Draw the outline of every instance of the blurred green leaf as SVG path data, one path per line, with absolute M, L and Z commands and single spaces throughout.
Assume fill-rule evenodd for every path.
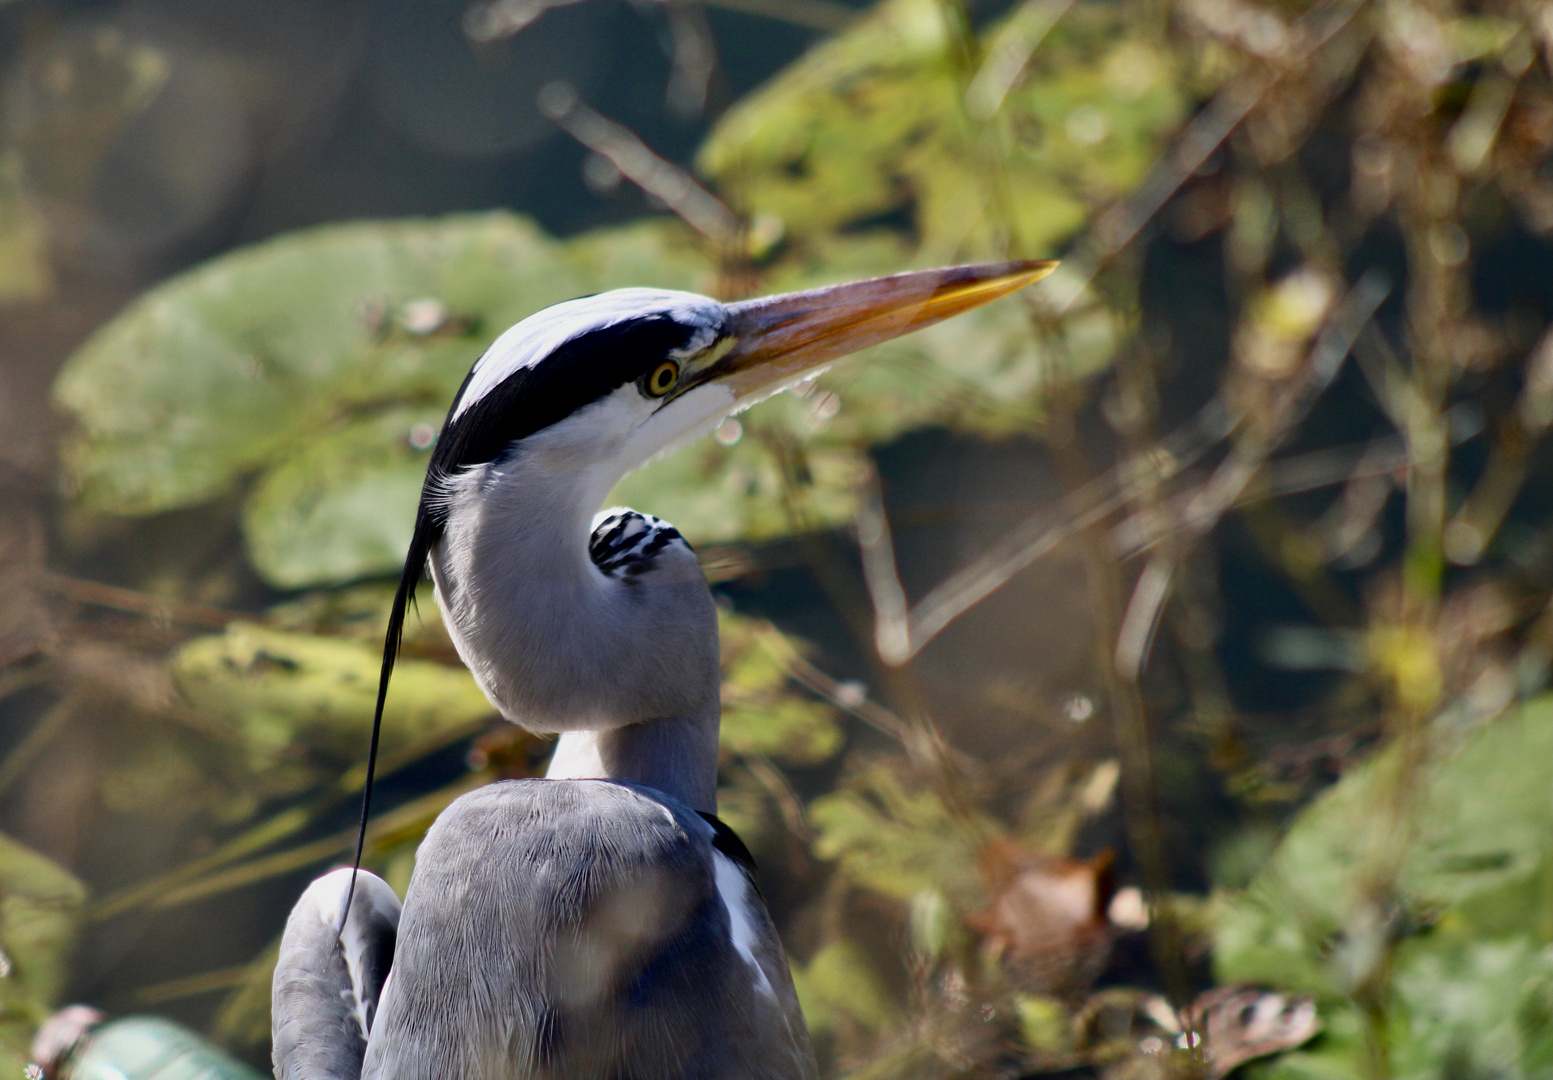
M 1321 1011 L 1322 1031 L 1314 1041 L 1301 1048 L 1265 1061 L 1250 1062 L 1244 1069 L 1247 1075 L 1258 1080 L 1368 1080 L 1362 1064 L 1364 1049 L 1361 1016 L 1355 1006 L 1343 1004 L 1323 1007 Z
M 818 835 L 813 848 L 820 857 L 838 861 L 842 872 L 860 885 L 905 903 L 921 892 L 941 890 L 963 913 L 986 904 L 976 863 L 977 826 L 954 817 L 936 792 L 925 786 L 908 783 L 889 762 L 874 762 L 844 781 L 839 790 L 815 799 L 809 808 L 810 821 Z M 983 823 L 981 836 L 994 834 L 990 823 Z
M 0 833 L 0 948 L 6 973 L 0 977 L 0 1070 L 11 1076 L 20 1076 L 29 1059 L 28 1048 L 34 1031 L 58 1003 L 69 979 L 69 964 L 87 894 L 84 886 L 64 868 Z
M 1045 995 L 1017 994 L 1013 1000 L 1019 1023 L 1020 1032 L 1027 1045 L 1038 1051 L 1053 1054 L 1067 1052 L 1073 1040 L 1072 1026 L 1062 1002 L 1058 999 Z
M 256 567 L 275 585 L 295 587 L 390 572 L 401 563 L 426 458 L 406 442 L 413 424 L 428 423 L 434 431 L 471 363 L 497 334 L 532 311 L 570 297 L 622 285 L 710 286 L 708 264 L 679 237 L 675 222 L 649 221 L 561 245 L 516 215 L 493 213 L 428 221 L 366 222 L 304 230 L 223 256 L 153 289 L 101 330 L 70 359 L 55 385 L 56 399 L 78 422 L 64 454 L 71 481 L 87 509 L 119 514 L 153 513 L 214 498 L 256 472 L 261 476 L 245 508 L 245 528 Z
M 838 1013 L 867 1029 L 878 1030 L 898 1013 L 884 983 L 861 948 L 851 941 L 839 940 L 826 945 L 804 967 L 794 967 L 794 982 L 807 1023 L 817 1035 L 834 1027 Z
M 1447 935 L 1449 941 L 1426 936 L 1403 944 L 1399 950 L 1395 987 L 1408 1036 L 1397 1043 L 1393 1063 L 1397 1076 L 1427 1075 L 1454 1064 L 1457 1075 L 1532 1077 L 1547 1076 L 1547 1072 L 1524 1066 L 1539 1061 L 1545 1070 L 1553 1037 L 1545 1022 L 1553 995 L 1553 953 L 1545 942 L 1524 934 L 1495 941 Z
M 0 302 L 11 303 L 43 300 L 53 291 L 54 279 L 48 255 L 48 231 L 42 217 L 24 200 L 7 174 L 14 171 L 13 165 L 0 153 Z
M 440 425 L 444 409 L 429 406 L 395 408 L 348 424 L 306 444 L 265 473 L 244 504 L 244 529 L 254 567 L 271 583 L 289 588 L 354 578 L 369 570 L 402 566 L 427 465 L 430 434 Z M 422 431 L 426 440 L 419 450 L 411 443 Z
M 1553 1000 L 1553 918 L 1553 699 L 1543 696 L 1487 724 L 1453 757 L 1427 765 L 1412 798 L 1418 810 L 1414 838 L 1401 864 L 1399 908 L 1416 913 L 1433 913 L 1431 928 L 1400 943 L 1393 961 L 1396 1003 L 1394 1056 L 1400 1075 L 1421 1075 L 1439 1061 L 1458 1061 L 1465 1075 L 1529 1075 L 1516 1062 L 1542 1059 L 1551 1051 L 1540 1026 L 1515 1019 L 1536 1016 Z M 1356 924 L 1360 888 L 1377 857 L 1394 857 L 1397 839 L 1385 832 L 1385 801 L 1394 794 L 1401 751 L 1394 747 L 1349 773 L 1301 814 L 1244 893 L 1218 895 L 1215 972 L 1222 983 L 1250 982 L 1318 993 L 1333 1007 L 1342 1008 L 1346 979 L 1335 964 Z
M 925 250 L 936 260 L 983 251 L 1006 229 L 1019 253 L 1048 254 L 1079 228 L 1095 205 L 1123 194 L 1141 179 L 1185 114 L 1186 101 L 1174 78 L 1174 59 L 1162 47 L 1135 30 L 1123 9 L 1081 4 L 1055 25 L 992 123 L 973 123 L 963 107 L 965 77 L 958 68 L 947 11 L 932 0 L 889 0 L 844 33 L 824 42 L 726 114 L 701 150 L 700 166 L 756 213 L 774 216 L 799 239 L 903 211 L 913 219 Z
M 760 633 L 779 633 L 747 619 L 724 613 L 719 618 L 722 653 L 722 719 L 720 741 L 723 750 L 736 754 L 765 756 L 788 764 L 810 765 L 825 761 L 839 751 L 843 738 L 836 710 L 809 694 L 797 692 L 790 684 L 782 660 L 760 642 Z
M 773 538 L 805 528 L 831 527 L 849 521 L 854 514 L 855 492 L 867 467 L 861 451 L 844 444 L 822 443 L 804 446 L 807 469 L 799 495 L 802 506 L 790 506 L 786 500 L 783 463 L 759 432 L 773 433 L 777 445 L 791 444 L 808 433 L 796 434 L 783 408 L 788 402 L 780 399 L 759 406 L 760 412 L 742 419 L 749 430 L 731 447 L 707 439 L 651 463 L 624 478 L 611 493 L 608 502 L 643 509 L 669 520 L 696 544 Z
M 432 434 L 472 360 L 492 337 L 533 310 L 574 295 L 628 284 L 712 289 L 712 268 L 672 220 L 654 220 L 557 243 L 512 215 L 492 214 L 427 221 L 361 223 L 307 230 L 225 256 L 154 289 L 98 333 L 70 360 L 56 383 L 56 398 L 78 421 L 63 457 L 85 508 L 117 514 L 153 513 L 210 499 L 252 480 L 242 508 L 252 564 L 273 585 L 296 588 L 394 572 L 401 565 Z M 1004 303 L 933 329 L 839 368 L 820 388 L 780 396 L 744 420 L 743 438 L 708 441 L 650 464 L 621 482 L 612 499 L 666 516 L 696 542 L 761 539 L 851 520 L 867 445 L 931 423 L 991 433 L 1021 430 L 1035 417 L 1053 358 L 1036 345 L 1018 306 Z M 875 234 L 829 240 L 826 264 L 794 259 L 776 270 L 772 287 L 787 288 L 901 269 L 899 243 Z
M 277 631 L 246 623 L 233 623 L 224 634 L 195 639 L 181 647 L 172 658 L 172 673 L 181 692 L 203 715 L 239 731 L 256 762 L 274 762 L 299 745 L 344 760 L 355 760 L 370 731 L 381 657 L 380 649 L 368 643 Z M 383 717 L 382 749 L 385 756 L 444 730 L 474 725 L 494 712 L 466 670 L 408 658 L 399 663 Z
M 552 302 L 578 291 L 578 283 L 561 263 L 551 242 L 527 222 L 504 213 L 447 219 L 324 226 L 280 237 L 213 260 L 148 292 L 97 333 L 68 361 L 55 386 L 57 400 L 77 419 L 77 431 L 65 448 L 66 461 L 87 508 L 116 513 L 149 513 L 199 502 L 232 489 L 242 475 L 284 456 L 353 406 L 396 401 L 446 402 L 494 326 L 503 327 L 539 303 Z M 412 336 L 398 322 L 405 304 L 432 298 L 463 321 L 451 331 Z

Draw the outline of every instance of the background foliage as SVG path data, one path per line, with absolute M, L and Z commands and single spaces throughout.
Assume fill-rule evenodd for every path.
M 17 2 L 0 7 L 0 420 L 0 829 L 0 1069 L 20 1070 L 34 1026 L 66 999 L 174 1016 L 255 1063 L 265 1061 L 275 935 L 304 881 L 347 855 L 386 611 L 435 428 L 470 363 L 505 326 L 553 301 L 626 284 L 686 288 L 732 298 L 958 260 L 1062 256 L 1060 271 L 1028 293 L 851 360 L 625 479 L 612 499 L 667 517 L 696 545 L 724 608 L 721 812 L 754 848 L 827 1076 L 1537 1077 L 1553 1069 L 1553 531 L 1547 428 L 1553 417 L 1553 16 L 1520 0 L 883 0 L 866 10 L 815 0 L 329 5 L 289 0 L 260 20 L 243 4 Z M 494 719 L 422 595 L 384 721 L 384 798 L 367 860 L 402 892 L 426 826 L 471 785 L 542 772 L 549 746 Z

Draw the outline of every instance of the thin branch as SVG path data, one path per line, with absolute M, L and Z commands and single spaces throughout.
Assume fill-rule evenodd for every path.
M 45 573 L 41 582 L 44 589 L 78 603 L 145 616 L 157 622 L 179 623 L 193 626 L 221 629 L 236 620 L 263 621 L 263 616 L 236 612 L 163 598 L 124 588 L 53 573 Z
M 331 809 L 358 793 L 365 781 L 365 764 L 359 763 L 342 773 L 334 783 L 324 787 L 322 794 L 304 806 L 293 806 L 250 828 L 206 854 L 170 871 L 99 899 L 89 910 L 88 919 L 102 921 L 147 904 L 190 881 L 209 875 L 301 831 Z M 485 722 L 481 721 L 432 734 L 380 760 L 377 776 L 381 779 L 475 733 Z
M 897 666 L 909 659 L 910 649 L 907 598 L 897 570 L 889 524 L 883 504 L 880 480 L 876 469 L 870 466 L 859 500 L 855 520 L 855 528 L 865 580 L 874 611 L 876 650 L 886 664 Z
M 701 116 L 706 107 L 709 89 L 717 64 L 715 42 L 701 5 L 690 0 L 664 0 L 673 45 L 672 66 L 666 93 L 666 103 L 670 111 L 681 117 L 694 118 Z
M 1054 26 L 1072 7 L 1076 0 L 1027 0 L 1006 22 L 988 48 L 987 55 L 969 84 L 965 96 L 967 112 L 974 118 L 986 120 L 995 115 L 1029 63 L 1034 53 Z
M 1270 455 L 1297 427 L 1321 393 L 1330 385 L 1356 341 L 1391 290 L 1383 274 L 1372 269 L 1356 283 L 1319 334 L 1299 377 L 1277 393 L 1269 421 L 1244 429 L 1228 456 L 1187 503 L 1183 516 L 1171 532 L 1181 539 L 1169 550 L 1157 551 L 1134 588 L 1117 639 L 1115 662 L 1120 676 L 1135 683 L 1148 661 L 1149 651 L 1163 606 L 1169 597 L 1174 565 L 1235 506 Z
M 1187 468 L 1230 434 L 1240 419 L 1217 397 L 1190 422 L 1160 441 L 1150 452 L 1126 460 L 1062 499 L 1055 506 L 1043 508 L 1024 520 L 984 554 L 930 591 L 909 613 L 906 660 L 917 653 L 943 629 L 1035 561 L 1054 550 L 1059 544 L 1124 507 L 1134 496 L 1139 479 L 1152 470 L 1158 480 L 1169 479 Z
M 507 39 L 521 32 L 551 9 L 578 3 L 582 0 L 489 0 L 471 5 L 463 14 L 462 25 L 465 36 L 476 45 L 486 45 Z M 707 5 L 829 33 L 842 30 L 857 19 L 859 12 L 832 0 L 703 0 Z
M 239 966 L 221 969 L 173 979 L 145 986 L 135 991 L 134 997 L 137 1002 L 148 1005 L 158 1004 L 230 989 L 247 981 L 252 973 L 252 963 Z
M 600 114 L 581 101 L 575 89 L 567 82 L 548 83 L 538 95 L 538 110 L 583 145 L 609 161 L 627 178 L 716 245 L 727 246 L 736 241 L 740 221 L 730 210 L 683 169 L 653 152 L 632 131 Z
M 170 908 L 219 895 L 350 853 L 356 842 L 357 830 L 354 825 L 348 829 L 324 838 L 223 870 L 162 893 L 149 905 L 156 909 Z M 461 795 L 486 783 L 490 776 L 472 774 L 455 783 L 414 800 L 376 818 L 368 834 L 367 851 L 383 850 L 423 832 L 450 803 Z
M 868 697 L 865 690 L 857 683 L 837 679 L 814 665 L 795 650 L 785 637 L 774 630 L 757 634 L 761 643 L 782 665 L 790 678 L 826 701 L 878 731 L 907 745 L 910 741 L 910 726 L 891 710 Z
M 848 6 L 828 0 L 705 0 L 708 6 L 790 23 L 823 32 L 839 32 L 858 19 L 859 13 Z
M 4 793 L 25 771 L 32 762 L 60 732 L 75 713 L 78 702 L 74 696 L 67 696 L 52 706 L 34 725 L 24 738 L 0 762 L 0 794 Z
M 0 672 L 0 702 L 16 694 L 48 682 L 51 677 L 51 672 L 46 664 L 34 663 L 23 666 L 19 665 L 11 670 Z
M 1175 558 L 1158 551 L 1149 561 L 1134 588 L 1119 628 L 1113 663 L 1119 676 L 1128 682 L 1137 683 L 1150 654 L 1166 599 L 1173 585 Z
M 805 819 L 802 802 L 785 776 L 770 759 L 763 755 L 746 755 L 741 759 L 752 776 L 776 804 L 785 825 L 791 835 L 805 845 L 812 843 L 814 836 Z
M 1068 255 L 1043 288 L 1041 297 L 1053 316 L 1066 313 L 1093 282 L 1100 270 L 1132 241 L 1175 194 L 1281 82 L 1281 75 L 1262 68 L 1230 82 L 1191 120 L 1132 195 L 1101 214 L 1072 254 Z M 1283 67 L 1284 73 L 1298 70 L 1345 29 L 1363 5 L 1357 2 L 1311 12 L 1304 20 L 1313 32 L 1300 37 L 1308 44 Z

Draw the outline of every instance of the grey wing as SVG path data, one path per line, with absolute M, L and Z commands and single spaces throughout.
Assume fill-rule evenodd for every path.
M 358 1080 L 369 1034 L 393 957 L 400 914 L 400 901 L 384 881 L 368 871 L 358 871 L 353 893 L 350 868 L 333 871 L 310 885 L 291 912 L 284 931 L 272 985 L 272 1059 L 277 1080 Z M 346 895 L 352 895 L 349 916 L 341 921 Z
M 531 1080 L 807 1080 L 815 1075 L 813 1057 L 775 934 L 753 891 L 735 908 L 720 888 L 711 827 L 681 804 L 643 786 L 611 781 L 511 781 L 478 789 L 455 802 L 433 826 L 419 852 L 407 899 L 393 975 L 371 1035 L 363 1075 L 374 1080 Z

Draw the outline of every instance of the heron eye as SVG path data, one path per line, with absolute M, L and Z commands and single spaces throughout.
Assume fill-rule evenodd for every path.
M 645 381 L 644 390 L 649 397 L 661 397 L 668 393 L 679 382 L 680 372 L 680 366 L 675 361 L 665 361 L 657 366 L 650 374 Z

